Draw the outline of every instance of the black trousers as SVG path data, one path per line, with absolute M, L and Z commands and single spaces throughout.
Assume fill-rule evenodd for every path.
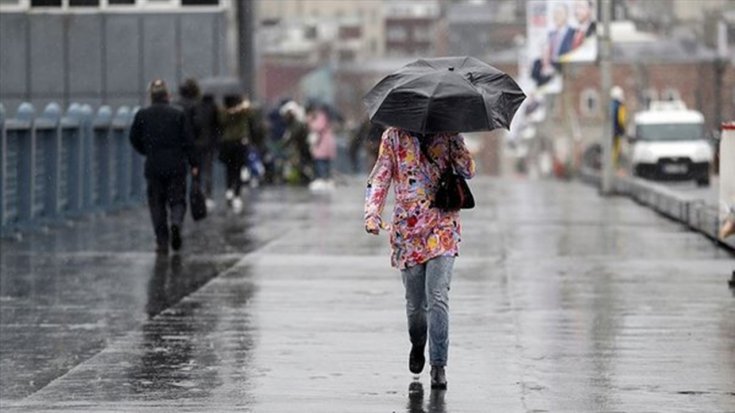
M 169 176 L 151 177 L 147 178 L 147 193 L 149 209 L 156 238 L 156 241 L 159 246 L 167 246 L 169 241 L 169 209 L 170 211 L 170 225 L 175 225 L 181 228 L 185 217 L 187 205 L 186 202 L 187 175 L 175 175 Z
M 245 162 L 245 147 L 239 142 L 225 142 L 221 144 L 219 158 L 225 164 L 226 172 L 226 185 L 228 190 L 232 190 L 236 196 L 239 196 L 241 185 L 240 172 Z
M 203 191 L 207 198 L 211 198 L 213 189 L 213 170 L 214 150 L 210 147 L 197 148 L 201 155 L 200 159 L 199 176 Z
M 226 185 L 228 190 L 232 190 L 235 196 L 239 196 L 241 188 L 242 183 L 240 174 L 241 172 L 242 165 L 238 165 L 229 163 L 224 166 L 226 166 Z

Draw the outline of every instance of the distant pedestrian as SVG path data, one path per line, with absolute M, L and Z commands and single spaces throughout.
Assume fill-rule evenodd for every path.
M 613 164 L 616 170 L 619 166 L 622 145 L 622 141 L 625 137 L 627 120 L 627 109 L 624 100 L 624 93 L 621 87 L 615 86 L 610 90 L 611 102 L 611 118 L 613 130 Z
M 314 190 L 319 190 L 330 189 L 333 187 L 332 174 L 332 161 L 336 158 L 337 150 L 335 137 L 332 128 L 332 123 L 327 108 L 318 105 L 308 110 L 309 141 L 314 164 L 315 176 L 315 180 L 310 184 L 310 188 Z
M 184 111 L 187 116 L 187 118 L 191 123 L 193 127 L 195 126 L 193 122 L 195 108 L 198 104 L 201 98 L 201 91 L 198 82 L 192 78 L 188 78 L 179 86 L 178 95 L 178 99 L 173 103 Z
M 207 209 L 213 209 L 215 205 L 213 199 L 213 166 L 215 153 L 219 144 L 221 131 L 219 120 L 219 109 L 214 99 L 214 96 L 210 94 L 205 94 L 194 110 L 195 138 L 195 144 L 196 150 L 200 157 L 200 180 L 203 185 L 203 189 L 204 193 L 207 198 Z
M 283 173 L 287 182 L 294 184 L 308 184 L 313 174 L 313 161 L 308 142 L 309 129 L 306 123 L 304 110 L 300 105 L 293 101 L 289 101 L 282 106 L 280 111 L 286 126 L 282 139 L 281 138 L 285 161 L 284 169 Z
M 222 130 L 222 134 L 219 151 L 219 158 L 226 167 L 226 183 L 227 187 L 225 195 L 228 205 L 236 212 L 240 212 L 244 206 L 240 197 L 240 192 L 242 184 L 241 175 L 241 170 L 246 160 L 246 149 L 250 141 L 250 126 L 247 112 L 250 108 L 250 102 L 235 95 L 224 96 L 224 109 L 220 111 L 220 122 Z
M 381 228 L 390 228 L 391 264 L 400 270 L 405 290 L 409 337 L 412 345 L 409 357 L 409 370 L 416 374 L 422 372 L 425 362 L 424 349 L 428 334 L 432 387 L 445 388 L 447 383 L 445 369 L 447 363 L 449 339 L 448 334 L 449 313 L 448 298 L 454 260 L 457 255 L 461 229 L 459 211 L 443 211 L 432 205 L 440 177 L 450 164 L 457 173 L 468 179 L 475 175 L 475 165 L 461 135 L 446 133 L 421 135 L 397 128 L 388 128 L 382 135 L 378 159 L 368 179 L 364 216 L 366 232 L 377 235 Z M 383 225 L 381 216 L 392 182 L 395 188 L 395 203 L 392 226 Z
M 187 78 L 179 87 L 179 97 L 175 103 L 185 113 L 194 137 L 194 141 L 196 152 L 199 158 L 199 177 L 191 184 L 196 185 L 203 185 L 202 191 L 205 195 L 207 208 L 211 210 L 215 205 L 211 198 L 212 190 L 212 163 L 213 153 L 216 149 L 217 133 L 217 109 L 213 98 L 210 94 L 203 99 L 198 82 L 192 78 Z
M 194 149 L 192 133 L 184 112 L 169 104 L 169 93 L 163 80 L 154 80 L 149 87 L 151 102 L 150 106 L 137 112 L 131 128 L 130 140 L 135 150 L 145 157 L 145 175 L 147 182 L 147 197 L 157 243 L 156 253 L 168 254 L 169 240 L 172 249 L 176 251 L 182 247 L 181 231 L 186 211 L 187 168 L 190 164 L 193 177 L 198 175 L 197 159 Z

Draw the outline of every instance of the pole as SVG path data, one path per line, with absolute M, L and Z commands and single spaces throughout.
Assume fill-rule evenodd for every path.
M 611 49 L 610 26 L 610 17 L 611 7 L 610 0 L 601 0 L 601 11 L 603 27 L 602 35 L 600 39 L 600 65 L 602 106 L 604 110 L 604 117 L 602 131 L 602 173 L 601 186 L 600 190 L 602 195 L 611 195 L 613 191 L 613 179 L 614 173 L 613 169 L 612 146 L 612 140 L 614 132 L 612 122 L 610 90 L 612 86 L 611 71 Z
M 251 100 L 256 98 L 255 94 L 254 83 L 255 70 L 254 65 L 254 44 L 253 40 L 255 4 L 254 0 L 242 0 L 234 2 L 236 9 L 238 26 L 237 37 L 237 42 L 238 74 L 245 89 L 245 93 Z

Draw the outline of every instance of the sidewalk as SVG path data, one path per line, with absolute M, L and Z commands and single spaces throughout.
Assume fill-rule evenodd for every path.
M 241 217 L 218 213 L 204 224 L 186 225 L 185 255 L 156 261 L 145 210 L 132 211 L 31 237 L 23 242 L 2 241 L 0 353 L 2 411 L 249 412 L 357 412 L 706 411 L 735 411 L 735 299 L 724 283 L 734 266 L 733 255 L 700 235 L 622 197 L 600 198 L 595 189 L 582 184 L 481 179 L 471 182 L 479 207 L 463 213 L 464 239 L 450 294 L 452 322 L 447 392 L 431 392 L 427 373 L 422 374 L 423 392 L 408 392 L 413 379 L 407 369 L 408 342 L 399 274 L 390 268 L 386 236 L 370 237 L 362 229 L 362 185 L 358 180 L 330 195 L 317 196 L 301 190 L 267 189 L 255 196 L 251 208 Z

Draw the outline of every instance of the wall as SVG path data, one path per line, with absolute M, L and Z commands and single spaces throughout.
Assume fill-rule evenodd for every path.
M 224 11 L 199 12 L 131 13 L 0 13 L 0 100 L 10 112 L 22 101 L 28 101 L 41 108 L 50 102 L 59 102 L 66 107 L 71 101 L 97 106 L 104 103 L 115 106 L 144 104 L 147 85 L 153 78 L 163 78 L 173 90 L 186 77 L 229 76 L 226 58 L 226 17 Z

